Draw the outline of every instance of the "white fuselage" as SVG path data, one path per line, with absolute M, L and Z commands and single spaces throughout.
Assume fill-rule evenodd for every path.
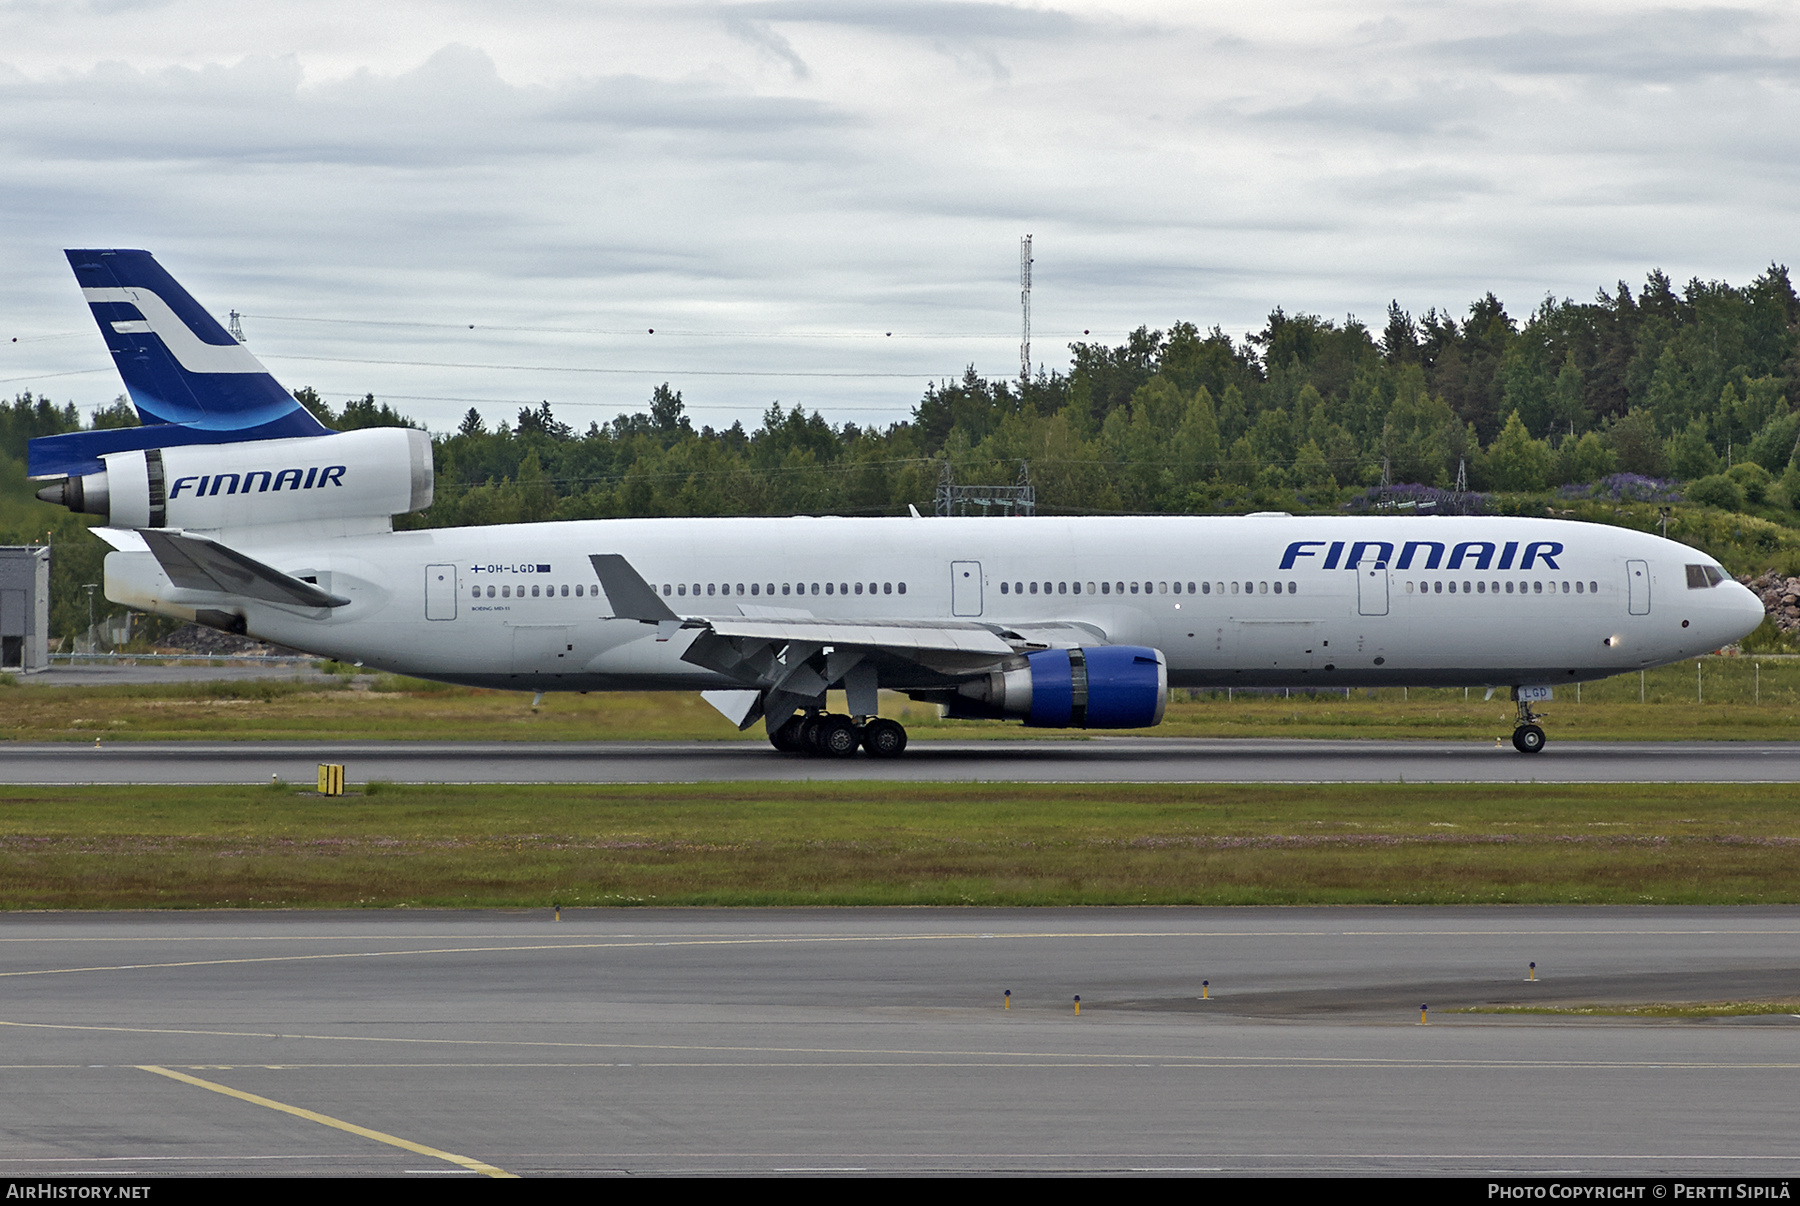
M 1550 685 L 1603 677 L 1708 652 L 1749 633 L 1762 619 L 1761 603 L 1734 581 L 1693 588 L 1687 566 L 1718 567 L 1713 558 L 1674 542 L 1609 526 L 1540 519 L 1247 516 L 1107 518 L 740 518 L 600 520 L 323 537 L 252 528 L 218 531 L 220 541 L 352 602 L 332 610 L 250 601 L 241 609 L 249 633 L 319 654 L 416 676 L 474 685 L 536 690 L 697 689 L 732 686 L 731 680 L 681 659 L 694 633 L 615 617 L 588 557 L 621 554 L 677 615 L 975 622 L 1004 629 L 1054 628 L 1097 643 L 1151 646 L 1166 655 L 1169 686 Z M 107 558 L 107 597 L 143 609 L 190 616 L 209 601 L 172 585 L 149 552 L 115 552 Z M 883 688 L 942 685 L 923 670 L 917 682 L 883 680 Z

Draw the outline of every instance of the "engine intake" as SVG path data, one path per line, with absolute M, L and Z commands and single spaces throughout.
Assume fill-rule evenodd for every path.
M 310 438 L 193 445 L 105 454 L 102 472 L 63 479 L 40 488 L 37 497 L 77 512 L 99 515 L 111 526 L 213 530 L 318 520 L 380 519 L 430 506 L 434 491 L 431 444 L 426 433 L 414 429 L 376 428 Z
M 1167 702 L 1167 670 L 1165 657 L 1157 649 L 1133 646 L 1101 646 L 1037 651 L 1025 657 L 1021 666 L 993 672 L 961 685 L 947 704 L 947 715 L 962 718 L 1022 718 L 1028 726 L 1058 728 L 1140 728 L 1153 726 L 1161 722 Z

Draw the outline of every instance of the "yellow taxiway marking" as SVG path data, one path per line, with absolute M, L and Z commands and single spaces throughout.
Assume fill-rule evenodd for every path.
M 438 1149 L 302 1108 L 289 1105 L 264 1097 L 156 1065 L 138 1065 L 139 1069 L 340 1130 L 421 1155 L 446 1161 L 468 1170 L 495 1178 L 516 1179 L 516 1175 L 480 1161 Z

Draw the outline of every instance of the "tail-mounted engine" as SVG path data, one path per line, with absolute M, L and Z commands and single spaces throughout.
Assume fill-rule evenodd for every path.
M 112 527 L 218 530 L 324 520 L 379 519 L 429 507 L 434 489 L 431 442 L 425 431 L 397 428 L 374 428 L 309 438 L 260 440 L 227 444 L 202 444 L 105 454 L 101 472 L 66 478 L 38 490 L 38 497 L 81 513 L 99 515 Z
M 964 684 L 946 702 L 946 715 L 957 718 L 1020 718 L 1030 726 L 1060 728 L 1148 728 L 1161 722 L 1167 699 L 1167 666 L 1160 650 L 1130 646 L 1101 646 L 1084 648 L 1043 650 L 1027 655 L 1016 668 L 995 671 Z

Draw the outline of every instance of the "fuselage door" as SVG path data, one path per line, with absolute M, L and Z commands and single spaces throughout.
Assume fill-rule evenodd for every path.
M 441 564 L 426 566 L 426 595 L 425 604 L 427 620 L 455 620 L 457 613 L 457 577 L 454 565 Z
M 1358 567 L 1358 592 L 1359 614 L 1366 616 L 1386 616 L 1389 611 L 1389 575 L 1385 562 Z
M 1646 615 L 1650 613 L 1651 601 L 1650 584 L 1647 561 L 1630 559 L 1627 563 L 1628 581 L 1629 613 L 1633 615 Z
M 981 564 L 975 561 L 957 561 L 952 563 L 952 615 L 959 617 L 981 616 L 983 608 Z

